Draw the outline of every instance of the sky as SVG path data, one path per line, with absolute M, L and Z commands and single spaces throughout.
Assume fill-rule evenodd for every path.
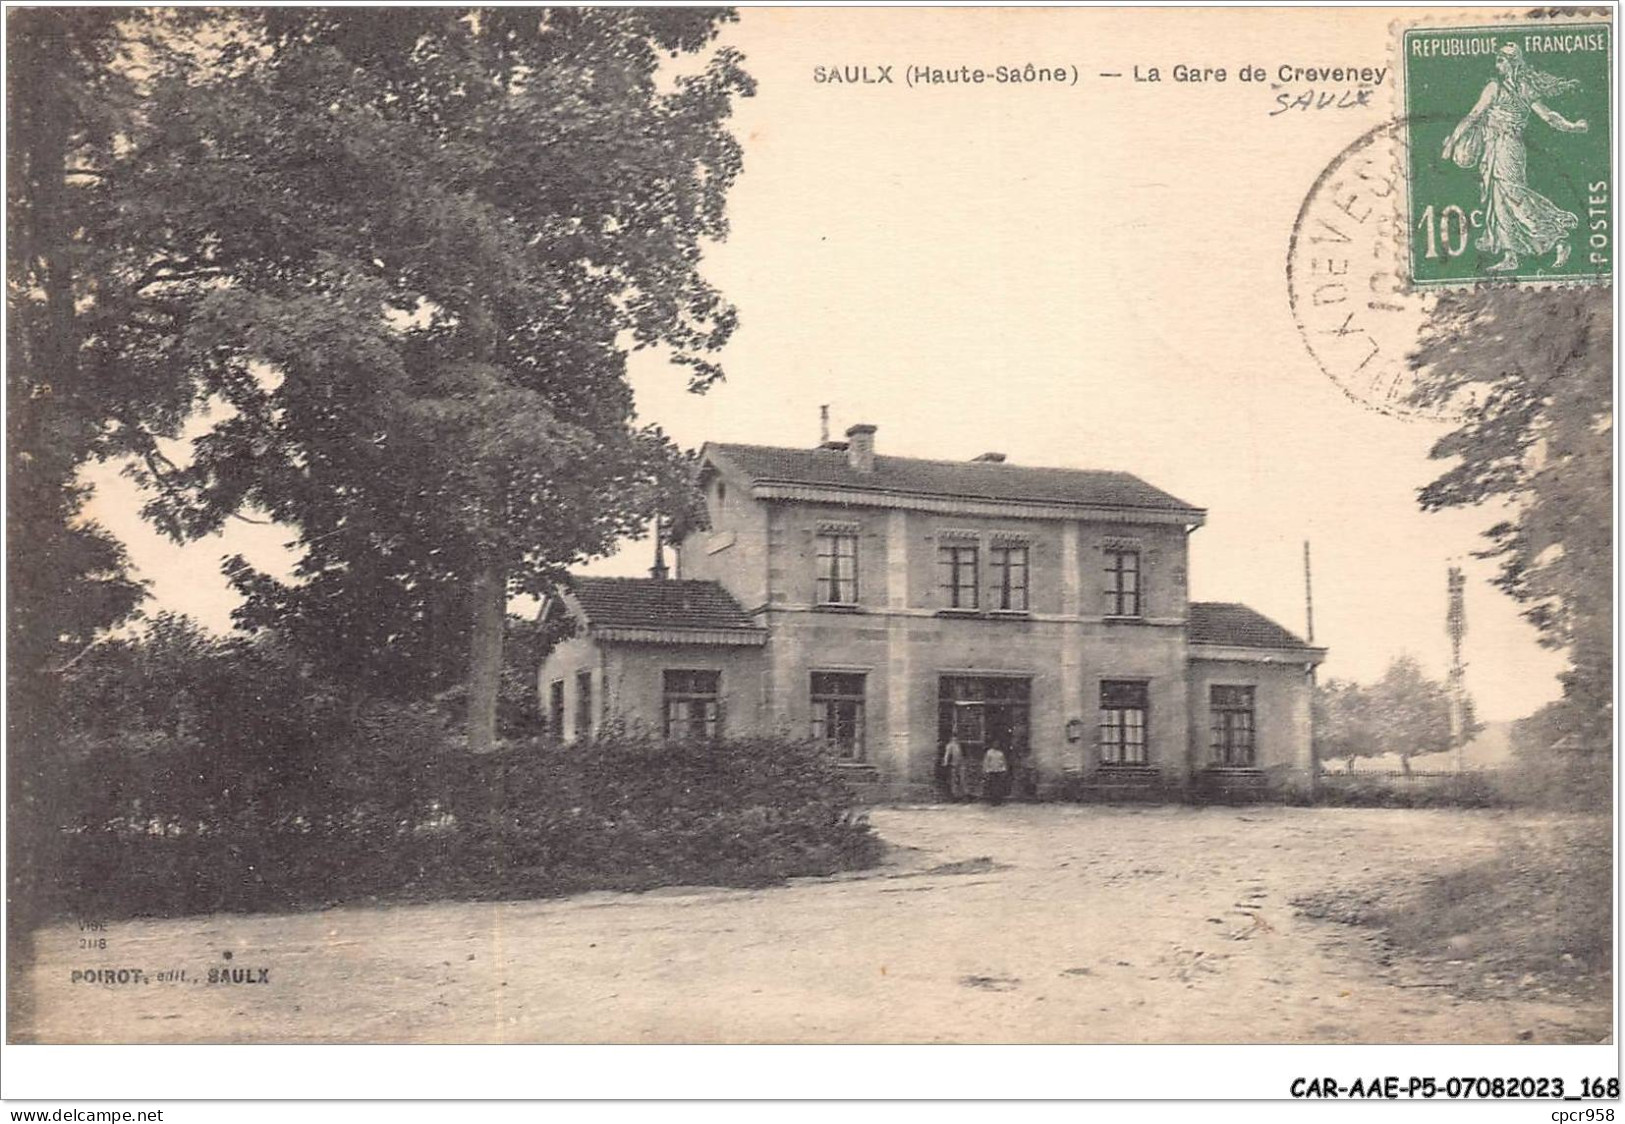
M 687 393 L 684 373 L 650 352 L 631 363 L 640 414 L 691 447 L 708 440 L 810 446 L 819 438 L 819 406 L 829 404 L 836 434 L 858 421 L 876 425 L 879 453 L 957 460 L 995 449 L 1019 464 L 1127 470 L 1210 513 L 1191 538 L 1191 598 L 1245 602 L 1301 634 L 1305 626 L 1303 542 L 1313 544 L 1315 641 L 1331 650 L 1321 675 L 1372 681 L 1402 652 L 1444 675 L 1447 566 L 1467 570 L 1467 683 L 1485 720 L 1516 719 L 1559 695 L 1560 655 L 1541 649 L 1516 605 L 1490 584 L 1495 564 L 1471 558 L 1496 510 L 1422 513 L 1415 494 L 1445 467 L 1426 455 L 1446 427 L 1382 414 L 1349 399 L 1316 364 L 1291 314 L 1285 269 L 1293 222 L 1322 169 L 1366 131 L 1395 116 L 1393 10 L 746 9 L 724 39 L 742 50 L 760 91 L 734 114 L 746 167 L 730 198 L 731 236 L 707 255 L 705 271 L 740 309 L 741 327 L 720 358 L 728 378 L 702 397 Z M 158 540 L 140 522 L 129 484 L 104 471 L 92 512 L 126 541 L 160 608 L 179 610 L 224 629 L 234 600 L 219 575 L 220 557 L 237 552 L 274 565 L 288 531 L 243 525 L 182 549 Z M 1367 102 L 1279 112 L 1278 94 L 1345 90 L 1348 83 L 1275 82 L 1281 67 L 1389 67 Z M 907 85 L 907 68 L 1026 66 L 1077 67 L 1078 84 Z M 585 568 L 599 574 L 643 574 L 651 559 L 646 541 Z M 818 83 L 819 67 L 891 67 L 891 83 Z M 1172 82 L 1174 65 L 1227 68 L 1226 82 Z M 1241 82 L 1243 65 L 1260 66 L 1271 80 Z M 1136 82 L 1156 66 L 1164 82 Z

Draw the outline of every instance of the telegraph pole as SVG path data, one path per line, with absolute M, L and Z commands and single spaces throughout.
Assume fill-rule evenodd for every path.
M 1320 785 L 1320 765 L 1314 730 L 1314 697 L 1317 686 L 1317 666 L 1310 662 L 1308 669 L 1308 677 L 1311 694 L 1310 717 L 1310 733 L 1309 790 L 1312 795 L 1318 792 Z M 1314 628 L 1311 555 L 1310 542 L 1306 539 L 1303 544 L 1304 583 L 1306 620 L 1306 643 L 1312 647 L 1315 639 Z
M 1303 554 L 1306 612 L 1306 639 L 1309 645 L 1313 647 L 1315 636 L 1312 591 L 1312 575 L 1310 542 L 1305 540 L 1303 546 Z

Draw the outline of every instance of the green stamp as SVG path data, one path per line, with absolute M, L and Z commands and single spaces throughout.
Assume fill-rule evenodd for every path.
M 1474 27 L 1409 29 L 1403 34 L 1410 277 L 1415 286 L 1461 285 L 1490 280 L 1596 282 L 1612 278 L 1613 247 L 1610 141 L 1611 24 L 1603 22 L 1505 23 Z

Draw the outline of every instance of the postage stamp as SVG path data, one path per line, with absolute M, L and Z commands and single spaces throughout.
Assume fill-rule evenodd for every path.
M 1404 113 L 1409 129 L 1406 163 L 1410 283 L 1419 286 L 1459 285 L 1498 279 L 1521 281 L 1602 281 L 1612 277 L 1613 249 L 1610 144 L 1611 26 L 1605 22 L 1562 22 L 1412 28 L 1403 33 Z

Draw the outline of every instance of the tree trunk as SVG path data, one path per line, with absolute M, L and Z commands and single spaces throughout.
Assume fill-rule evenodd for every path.
M 505 613 L 505 576 L 495 561 L 481 561 L 472 580 L 473 615 L 467 704 L 469 749 L 475 753 L 488 753 L 495 749 Z
M 20 178 L 27 204 L 11 212 L 15 225 L 6 268 L 13 284 L 26 285 L 31 270 L 46 301 L 46 316 L 17 333 L 18 346 L 7 356 L 26 373 L 8 376 L 8 474 L 23 456 L 33 458 L 25 493 L 36 499 L 69 486 L 75 466 L 61 456 L 62 443 L 51 436 L 60 426 L 61 402 L 74 391 L 78 343 L 65 201 L 69 111 L 64 108 L 71 67 L 68 34 L 61 13 L 35 10 L 13 19 L 10 37 L 8 190 Z M 60 866 L 61 834 L 53 829 L 51 813 L 72 795 L 50 789 L 50 774 L 40 768 L 59 714 L 58 679 L 51 669 L 63 655 L 51 620 L 40 620 L 39 611 L 61 605 L 48 572 L 36 585 L 23 577 L 10 561 L 51 538 L 51 528 L 30 522 L 59 517 L 49 501 L 41 508 L 15 502 L 26 486 L 14 475 L 8 477 L 7 549 L 13 612 L 7 623 L 9 667 L 6 769 L 8 786 L 6 967 L 8 1032 L 13 1042 L 33 1042 L 34 1009 L 31 974 L 37 948 L 33 933 L 48 917 L 45 897 Z M 29 565 L 23 573 L 38 576 L 41 570 Z M 12 294 L 14 316 L 22 302 Z M 26 617 L 16 611 L 19 605 L 31 610 Z

